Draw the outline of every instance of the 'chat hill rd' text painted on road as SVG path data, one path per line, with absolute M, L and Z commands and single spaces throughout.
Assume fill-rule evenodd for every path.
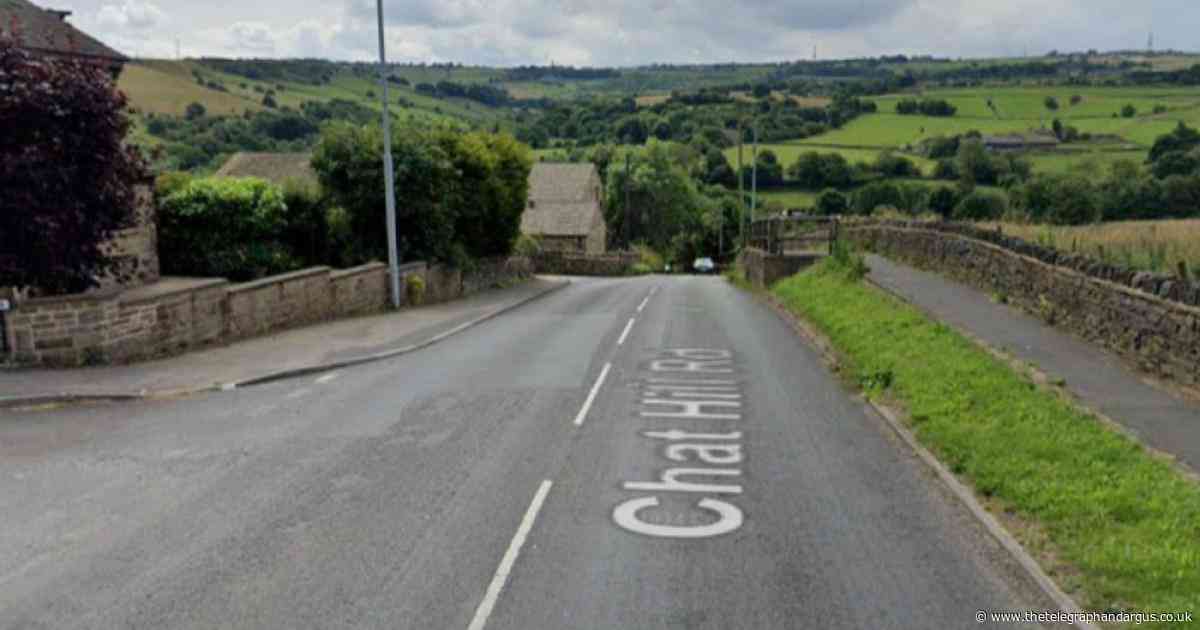
M 623 483 L 623 489 L 640 493 L 618 505 L 613 512 L 615 523 L 629 531 L 657 538 L 691 539 L 711 538 L 736 531 L 744 522 L 744 512 L 729 498 L 743 493 L 743 486 L 734 482 L 744 474 L 738 466 L 744 461 L 741 431 L 728 431 L 729 425 L 742 422 L 741 384 L 735 379 L 734 354 L 726 349 L 667 349 L 647 366 L 649 376 L 642 384 L 638 417 L 647 422 L 667 420 L 686 423 L 686 427 L 642 431 L 641 436 L 656 442 L 667 442 L 662 455 L 669 461 L 686 466 L 663 469 L 659 481 Z M 681 495 L 703 495 L 696 502 L 678 502 Z M 712 478 L 725 478 L 718 484 Z

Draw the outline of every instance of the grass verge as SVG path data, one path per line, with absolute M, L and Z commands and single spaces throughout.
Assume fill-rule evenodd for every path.
M 931 320 L 910 306 L 861 284 L 845 263 L 831 258 L 806 272 L 780 282 L 771 290 L 790 310 L 820 328 L 843 358 L 845 371 L 872 397 L 883 397 L 906 408 L 916 437 L 992 505 L 1031 525 L 1044 536 L 1055 557 L 1072 569 L 1070 577 L 1083 609 L 1097 611 L 1200 612 L 1200 489 L 1129 439 L 1109 429 L 1050 392 L 1041 389 L 945 325 Z M 1064 577 L 1062 567 L 1047 567 L 1048 572 Z

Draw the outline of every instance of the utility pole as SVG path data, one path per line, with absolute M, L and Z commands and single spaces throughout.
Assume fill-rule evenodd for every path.
M 631 200 L 631 168 L 630 153 L 627 149 L 625 156 L 625 176 L 624 181 L 625 203 L 624 229 L 625 235 L 625 248 L 628 252 L 632 250 Z
M 394 309 L 400 309 L 400 291 L 394 180 L 394 168 L 391 147 L 390 115 L 388 107 L 389 95 L 385 46 L 383 0 L 377 0 L 378 33 L 380 62 L 380 81 L 382 85 L 382 119 L 384 138 L 384 159 L 386 217 L 391 295 L 391 302 Z
M 744 188 L 743 165 L 743 144 L 744 146 L 743 124 L 744 120 L 739 117 L 737 129 L 738 139 L 737 162 L 737 170 L 739 209 L 739 234 L 743 249 L 746 244 L 746 235 L 745 222 L 746 214 Z
M 752 171 L 752 186 L 751 203 L 750 222 L 752 227 L 755 219 L 757 195 L 757 167 L 758 145 L 758 131 L 757 118 L 752 122 L 753 140 L 753 149 L 752 156 L 753 160 Z

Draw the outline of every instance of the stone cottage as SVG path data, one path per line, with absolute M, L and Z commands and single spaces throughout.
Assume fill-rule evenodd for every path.
M 108 68 L 115 79 L 120 73 L 128 58 L 71 25 L 66 19 L 71 15 L 70 11 L 43 9 L 26 0 L 0 0 L 0 36 L 14 41 L 18 47 L 38 56 L 69 59 L 98 65 Z
M 522 218 L 521 233 L 540 239 L 545 251 L 593 255 L 604 254 L 607 248 L 607 230 L 602 209 L 602 186 L 598 171 L 594 164 L 536 163 L 531 172 L 527 206 Z

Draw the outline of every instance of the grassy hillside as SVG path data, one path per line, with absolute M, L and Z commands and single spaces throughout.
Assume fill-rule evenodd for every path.
M 212 115 L 241 115 L 245 110 L 256 111 L 262 108 L 259 102 L 240 95 L 221 92 L 200 85 L 187 73 L 164 71 L 161 65 L 150 65 L 135 63 L 126 66 L 119 80 L 118 87 L 126 93 L 134 109 L 140 113 L 150 113 L 158 115 L 182 115 L 189 103 L 200 102 Z

